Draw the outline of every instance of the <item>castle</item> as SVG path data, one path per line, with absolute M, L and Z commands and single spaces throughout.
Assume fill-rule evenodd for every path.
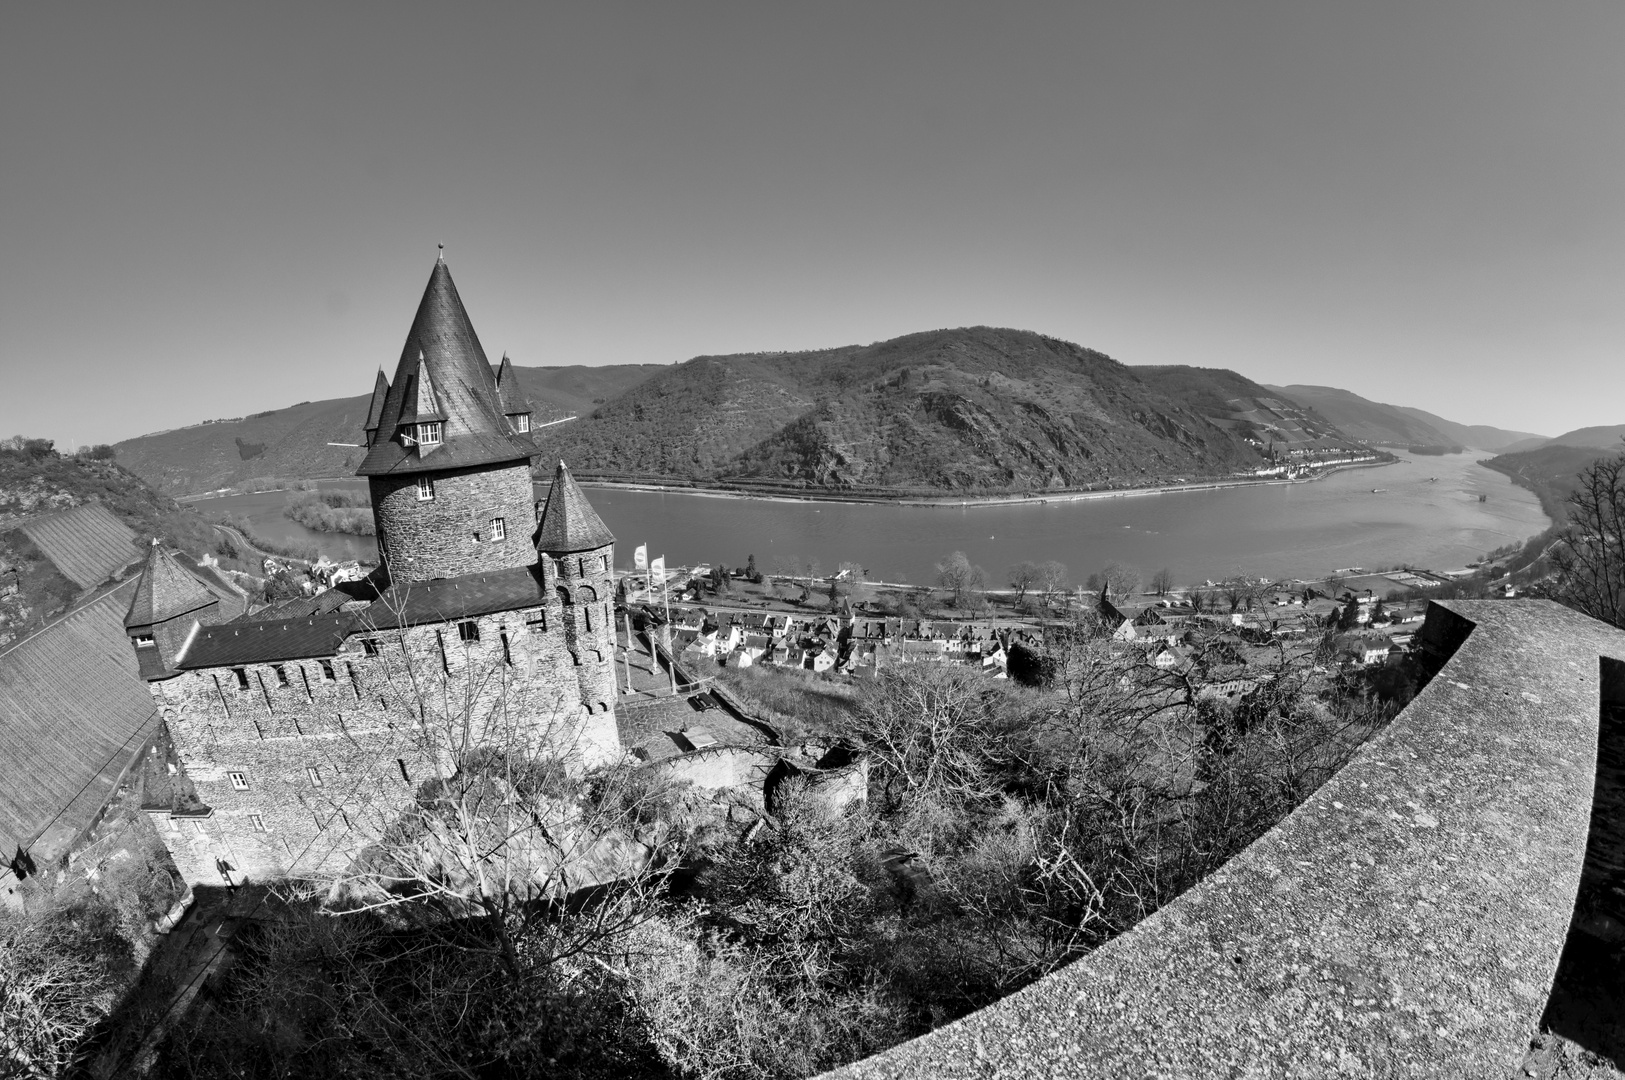
M 532 411 L 505 356 L 497 369 L 488 362 L 444 261 L 436 262 L 391 380 L 379 372 L 365 423 L 365 455 L 357 474 L 367 477 L 382 565 L 369 579 L 244 615 L 215 584 L 157 545 L 151 549 L 124 624 L 163 724 L 153 755 L 162 760 L 168 809 L 152 809 L 180 871 L 192 885 L 340 874 L 427 782 L 453 774 L 472 754 L 527 754 L 582 767 L 618 757 L 613 592 L 614 539 L 561 462 L 543 506 L 532 495 Z

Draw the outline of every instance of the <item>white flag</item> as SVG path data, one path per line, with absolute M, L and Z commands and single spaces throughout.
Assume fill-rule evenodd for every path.
M 649 571 L 651 575 L 664 575 L 666 570 L 664 557 L 663 555 L 652 560 L 649 565 Z
M 647 569 L 647 545 L 640 545 L 635 549 L 634 556 L 634 567 L 639 571 Z

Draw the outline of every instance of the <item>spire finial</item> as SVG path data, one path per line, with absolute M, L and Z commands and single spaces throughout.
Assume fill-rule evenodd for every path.
M 437 244 L 438 250 L 437 262 L 444 262 L 444 243 Z

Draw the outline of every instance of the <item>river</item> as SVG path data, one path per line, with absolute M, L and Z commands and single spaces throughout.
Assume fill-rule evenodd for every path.
M 933 565 L 951 551 L 962 550 L 999 585 L 1008 566 L 1024 560 L 1060 560 L 1078 580 L 1113 560 L 1150 573 L 1166 566 L 1181 584 L 1240 573 L 1273 577 L 1317 577 L 1345 567 L 1381 568 L 1403 563 L 1440 570 L 1458 568 L 1499 546 L 1523 540 L 1550 524 L 1532 494 L 1480 465 L 1471 454 L 1408 457 L 1391 466 L 1343 470 L 1317 482 L 1037 504 L 943 507 L 757 500 L 591 487 L 588 496 L 618 539 L 618 562 L 629 565 L 632 548 L 643 542 L 674 564 L 719 561 L 741 566 L 751 553 L 765 572 L 817 560 L 824 573 L 849 560 L 865 567 L 873 579 L 924 583 L 934 579 Z M 194 505 L 207 514 L 245 515 L 256 533 L 273 539 L 309 541 L 334 558 L 376 558 L 372 539 L 311 532 L 286 518 L 281 509 L 295 493 L 270 492 L 197 501 Z M 359 481 L 336 481 L 354 489 Z

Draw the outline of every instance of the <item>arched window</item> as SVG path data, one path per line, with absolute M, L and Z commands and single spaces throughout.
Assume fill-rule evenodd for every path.
M 609 705 L 605 702 L 601 701 L 597 703 L 597 711 L 600 713 L 607 713 L 609 710 Z
M 584 604 L 597 602 L 598 596 L 596 591 L 592 585 L 581 585 L 577 591 L 577 601 Z
M 564 607 L 569 607 L 573 605 L 573 599 L 568 589 L 561 585 L 556 587 L 557 592 L 561 603 Z
M 591 706 L 589 703 L 583 702 L 581 707 L 583 711 L 583 715 L 591 716 L 593 711 Z

